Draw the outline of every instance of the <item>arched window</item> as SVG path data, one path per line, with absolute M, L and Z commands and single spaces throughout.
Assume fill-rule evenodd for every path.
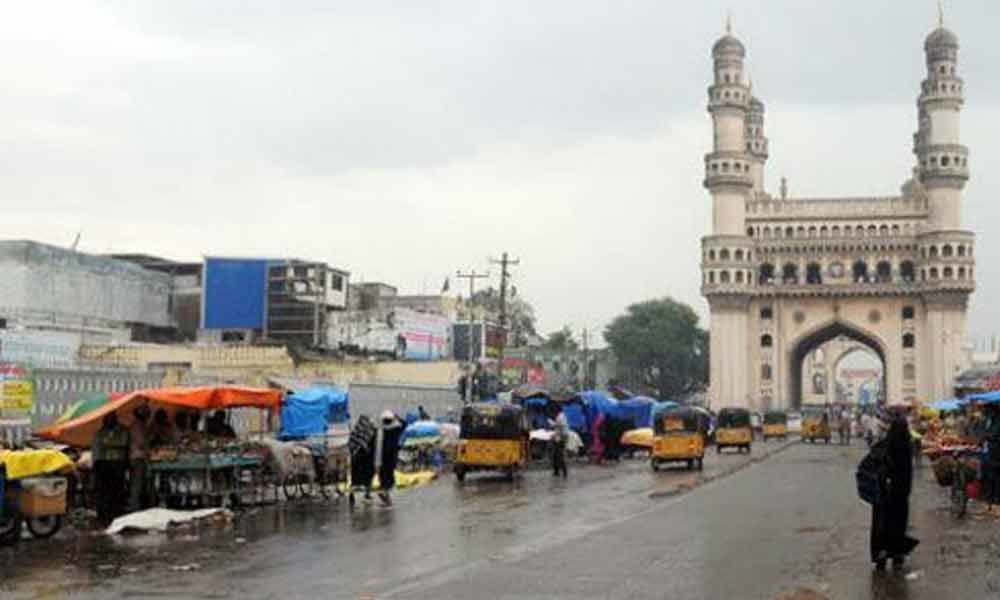
M 800 238 L 804 238 L 806 235 L 806 230 L 804 226 L 798 226 L 796 230 L 796 236 Z
M 753 230 L 755 229 L 751 227 L 747 229 L 747 236 L 750 237 L 754 237 L 755 231 Z
M 952 279 L 954 276 L 954 272 L 953 268 L 949 266 L 950 267 L 945 267 L 943 271 L 943 277 L 946 279 Z
M 855 232 L 858 237 L 860 237 L 864 235 L 864 227 L 861 225 L 857 225 L 855 229 Z
M 769 263 L 763 263 L 759 269 L 759 284 L 763 285 L 772 284 L 774 281 L 775 276 L 774 271 L 774 266 Z
M 867 231 L 868 235 L 874 237 L 877 233 L 877 229 L 875 225 L 869 225 Z
M 903 370 L 903 376 L 904 380 L 909 381 L 914 381 L 916 378 L 916 370 L 915 365 L 911 364 L 905 364 Z
M 920 248 L 921 258 L 926 259 L 927 257 L 927 249 L 924 247 Z
M 836 225 L 832 227 L 832 236 L 835 237 L 839 237 L 841 232 L 840 227 Z
M 735 272 L 735 283 L 737 283 L 742 284 L 744 279 L 744 272 L 740 270 L 739 270 Z
M 930 278 L 930 279 L 935 280 L 939 278 L 939 272 L 937 268 L 936 267 L 932 267 L 929 274 Z
M 715 261 L 716 259 L 716 255 L 715 250 L 709 250 L 708 255 L 709 260 L 711 261 Z
M 714 284 L 715 282 L 715 275 L 714 271 L 709 271 L 708 276 L 708 283 L 710 284 Z
M 786 263 L 783 268 L 783 275 L 782 277 L 783 283 L 790 284 L 794 284 L 798 283 L 798 266 L 793 263 Z
M 876 271 L 877 277 L 877 281 L 882 282 L 891 282 L 892 268 L 891 263 L 887 261 L 880 261 L 877 265 Z
M 961 279 L 965 279 L 966 277 L 966 271 L 965 267 L 959 267 L 958 272 L 958 278 Z
M 868 282 L 868 265 L 862 260 L 858 260 L 853 264 L 852 269 L 853 281 L 857 283 L 863 283 Z
M 822 284 L 821 264 L 813 262 L 807 265 L 806 282 L 809 284 Z
M 789 226 L 785 228 L 785 237 L 788 238 L 793 238 L 794 236 L 794 231 L 793 227 Z
M 824 238 L 828 237 L 829 235 L 829 230 L 827 226 L 822 226 L 820 229 L 820 236 Z
M 730 282 L 730 276 L 729 271 L 724 270 L 720 272 L 720 283 L 725 284 Z
M 808 230 L 808 236 L 811 238 L 815 238 L 817 234 L 817 229 L 815 226 L 811 226 Z
M 966 247 L 963 245 L 959 245 L 957 248 L 957 255 L 960 257 L 964 257 L 966 254 Z
M 884 237 L 889 235 L 889 227 L 886 225 L 882 225 L 879 229 L 879 231 L 880 235 Z
M 902 310 L 902 318 L 905 320 L 911 320 L 915 318 L 915 308 L 912 306 L 904 306 Z
M 915 348 L 915 338 L 914 334 L 910 333 L 905 333 L 902 338 L 902 344 L 903 348 Z
M 938 248 L 935 246 L 931 246 L 929 249 L 929 257 L 933 259 L 938 257 Z
M 770 364 L 763 364 L 761 368 L 761 379 L 764 381 L 770 381 L 772 378 L 772 368 Z
M 721 261 L 728 261 L 730 258 L 730 254 L 728 249 L 722 249 L 719 253 L 719 257 Z
M 899 235 L 901 230 L 900 225 L 896 224 L 895 224 L 893 225 L 892 226 L 892 233 L 895 237 Z
M 761 308 L 760 313 L 760 318 L 763 320 L 769 320 L 773 318 L 773 310 L 771 306 L 766 306 Z
M 765 227 L 763 231 L 763 236 L 766 240 L 772 238 L 772 231 L 770 227 Z
M 773 340 L 772 335 L 766 334 L 761 337 L 760 343 L 762 348 L 769 348 L 773 346 Z
M 744 254 L 742 249 L 738 249 L 735 251 L 735 255 L 734 257 L 736 261 L 742 261 L 744 257 Z
M 942 257 L 947 257 L 945 258 L 952 257 L 953 255 L 953 249 L 951 245 L 947 244 L 942 247 Z
M 912 261 L 906 260 L 908 261 L 903 261 L 900 265 L 900 275 L 903 281 L 906 282 L 911 283 L 915 281 L 915 266 Z

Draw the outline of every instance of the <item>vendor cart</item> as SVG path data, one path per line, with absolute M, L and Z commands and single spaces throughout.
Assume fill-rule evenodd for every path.
M 208 452 L 206 453 L 180 454 L 170 460 L 150 460 L 149 467 L 152 487 L 158 504 L 163 503 L 169 506 L 224 506 L 250 503 L 260 487 L 258 483 L 262 462 L 258 457 L 248 456 L 233 452 Z

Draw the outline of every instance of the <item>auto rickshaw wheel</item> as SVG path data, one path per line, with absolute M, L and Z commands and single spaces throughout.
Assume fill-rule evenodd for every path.
M 0 545 L 7 546 L 15 544 L 20 538 L 22 519 L 19 513 L 14 515 L 0 518 Z
M 689 458 L 686 462 L 686 466 L 689 471 L 694 469 L 694 460 Z
M 27 528 L 34 538 L 39 539 L 44 539 L 49 538 L 56 534 L 60 529 L 62 524 L 62 515 L 48 515 L 50 516 L 35 517 L 26 520 Z
M 651 466 L 651 468 L 654 472 L 658 471 L 659 467 L 659 462 L 656 458 L 652 458 L 650 462 Z
M 454 471 L 456 478 L 460 483 L 464 482 L 466 473 L 465 469 L 460 466 L 456 466 Z
M 720 445 L 718 445 L 716 446 L 717 450 L 717 454 L 721 454 L 722 450 L 722 446 Z

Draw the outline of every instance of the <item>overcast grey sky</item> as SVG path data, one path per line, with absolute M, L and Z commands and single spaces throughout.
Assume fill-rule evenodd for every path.
M 84 251 L 142 251 L 187 260 L 210 254 L 293 256 L 325 260 L 352 271 L 355 279 L 396 283 L 405 292 L 434 292 L 455 268 L 485 268 L 487 256 L 507 250 L 522 259 L 515 282 L 536 307 L 543 328 L 601 326 L 634 301 L 670 294 L 708 313 L 699 293 L 699 240 L 709 224 L 710 200 L 701 185 L 703 156 L 712 140 L 705 106 L 712 44 L 722 31 L 725 11 L 732 6 L 734 32 L 745 42 L 755 93 L 765 101 L 772 154 L 766 174 L 770 191 L 785 174 L 793 196 L 894 194 L 909 173 L 918 87 L 924 73 L 922 41 L 937 19 L 935 2 L 874 0 L 741 2 L 569 1 L 276 2 L 183 0 L 127 2 L 11 2 L 0 21 L 0 175 L 6 212 L 0 234 L 68 245 L 80 229 Z M 962 139 L 970 148 L 971 179 L 966 189 L 966 222 L 978 232 L 979 287 L 970 324 L 974 336 L 998 331 L 1000 279 L 991 261 L 1000 254 L 996 224 L 1000 191 L 1000 83 L 996 39 L 1000 2 L 963 0 L 946 2 L 946 24 L 961 37 L 960 69 L 967 82 Z

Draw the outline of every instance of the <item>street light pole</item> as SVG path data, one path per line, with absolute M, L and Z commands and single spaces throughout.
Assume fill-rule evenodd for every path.
M 465 392 L 463 399 L 464 403 L 469 403 L 471 399 L 472 377 L 474 361 L 473 350 L 473 341 L 474 337 L 473 326 L 473 307 L 472 302 L 475 291 L 475 280 L 489 277 L 489 273 L 478 273 L 474 270 L 465 273 L 460 270 L 456 272 L 456 277 L 462 279 L 467 279 L 469 283 L 469 295 L 467 317 L 468 318 L 467 325 L 468 329 L 467 342 L 467 357 L 468 361 L 467 368 Z
M 498 381 L 502 382 L 503 364 L 505 353 L 507 330 L 507 291 L 509 274 L 508 269 L 509 266 L 515 266 L 521 264 L 519 259 L 510 259 L 507 252 L 503 252 L 501 260 L 491 259 L 491 263 L 501 265 L 499 326 L 501 331 L 497 371 Z

